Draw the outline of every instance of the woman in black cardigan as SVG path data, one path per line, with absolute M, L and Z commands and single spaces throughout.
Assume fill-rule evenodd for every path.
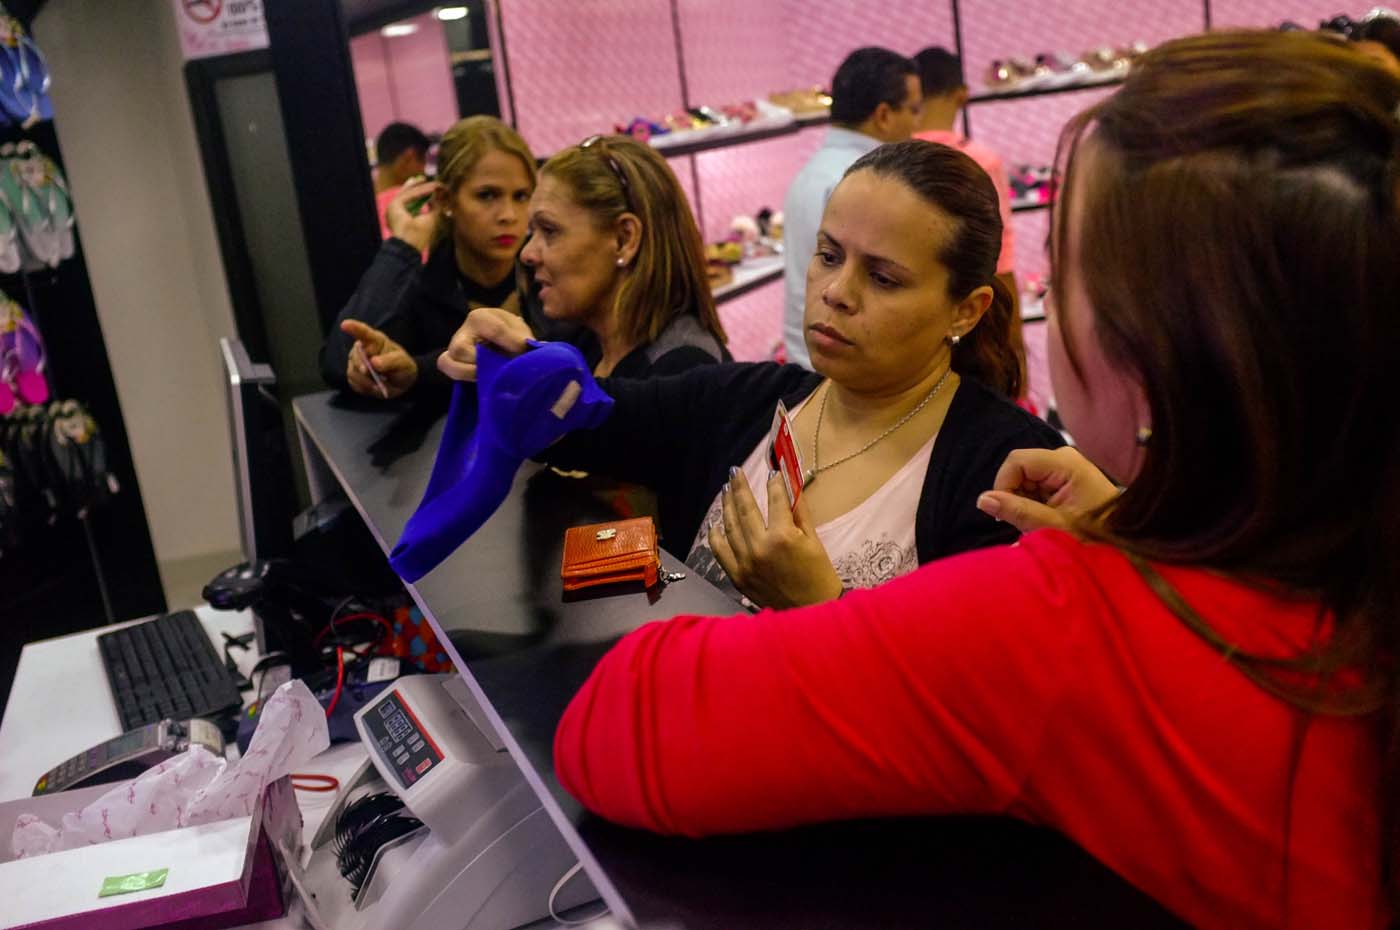
M 385 240 L 323 344 L 319 361 L 323 379 L 333 387 L 347 388 L 367 398 L 394 397 L 445 381 L 433 362 L 471 309 L 481 306 L 500 307 L 519 313 L 514 263 L 525 234 L 528 202 L 536 183 L 535 158 L 520 135 L 495 117 L 477 116 L 458 121 L 443 137 L 439 150 L 437 180 L 404 185 L 385 212 L 392 236 Z M 384 383 L 383 395 L 353 348 L 358 340 Z M 415 201 L 423 201 L 416 213 L 409 210 Z
M 880 147 L 854 164 L 827 203 L 807 281 L 807 340 L 816 372 L 772 364 L 721 365 L 642 383 L 601 382 L 617 402 L 607 422 L 597 430 L 572 434 L 545 452 L 548 462 L 647 484 L 659 494 L 663 543 L 713 580 L 726 581 L 759 606 L 789 606 L 831 599 L 852 586 L 877 584 L 930 559 L 1015 539 L 1016 532 L 976 510 L 977 495 L 991 488 L 1002 461 L 1016 448 L 1062 446 L 1058 433 L 1008 400 L 1019 393 L 1021 367 L 1010 342 L 1012 299 L 994 275 L 1002 236 L 996 191 L 986 173 L 962 152 L 930 143 L 914 141 Z M 474 378 L 476 341 L 521 352 L 524 335 L 515 319 L 491 310 L 474 311 L 438 364 L 458 380 Z M 782 477 L 767 473 L 770 428 L 779 399 L 793 410 L 793 434 L 808 476 L 791 513 Z M 852 562 L 853 550 L 828 554 L 821 537 L 856 513 L 871 536 L 867 550 L 881 553 L 878 566 Z M 862 505 L 901 481 L 906 491 L 896 512 L 861 512 Z M 928 463 L 914 493 L 908 492 L 908 465 L 926 455 Z M 913 542 L 889 559 L 886 536 Z M 767 487 L 751 488 L 743 473 L 767 477 Z
M 321 368 L 326 381 L 369 397 L 380 396 L 378 387 L 351 349 L 359 340 L 391 397 L 448 383 L 433 363 L 470 311 L 479 306 L 502 308 L 540 337 L 575 343 L 597 374 L 636 378 L 676 373 L 730 358 L 705 273 L 703 241 L 684 193 L 663 156 L 627 137 L 597 137 L 558 152 L 536 172 L 522 138 L 494 117 L 472 117 L 458 123 L 442 140 L 440 181 L 406 187 L 387 210 L 394 237 L 386 241 L 322 349 Z M 425 212 L 411 217 L 403 201 L 433 193 Z M 531 294 L 522 302 L 516 288 L 528 282 Z M 426 264 L 418 264 L 423 249 L 429 249 Z M 517 251 L 523 274 L 516 278 Z

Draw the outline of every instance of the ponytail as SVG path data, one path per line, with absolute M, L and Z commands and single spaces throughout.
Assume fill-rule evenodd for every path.
M 989 283 L 993 293 L 992 302 L 975 327 L 964 336 L 952 352 L 952 367 L 960 376 L 972 378 L 1014 400 L 1021 396 L 1024 379 L 1021 358 L 1013 346 L 1015 304 L 1010 290 L 1000 278 L 993 277 Z

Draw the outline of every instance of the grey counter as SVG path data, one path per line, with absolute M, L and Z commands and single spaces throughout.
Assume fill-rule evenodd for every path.
M 697 841 L 658 837 L 612 826 L 582 810 L 554 778 L 551 737 L 566 704 L 613 641 L 645 622 L 685 613 L 733 613 L 734 602 L 694 575 L 652 596 L 641 591 L 564 602 L 558 573 L 564 528 L 609 518 L 611 513 L 576 482 L 527 463 L 499 511 L 463 546 L 416 585 L 416 600 L 451 642 L 454 659 L 485 709 L 486 715 L 606 897 L 618 896 L 635 919 L 694 930 L 747 928 L 954 927 L 1179 927 L 1180 923 L 1058 834 L 1007 820 L 984 818 L 923 818 L 828 825 L 771 834 Z M 342 487 L 386 552 L 394 545 L 426 486 L 443 423 L 410 409 L 365 406 L 323 393 L 293 402 L 313 496 L 320 498 Z M 675 558 L 663 553 L 664 568 L 684 570 Z

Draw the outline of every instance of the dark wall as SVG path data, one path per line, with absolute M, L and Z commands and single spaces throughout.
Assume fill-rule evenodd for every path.
M 0 288 L 26 308 L 42 335 L 47 349 L 49 379 L 55 398 L 75 398 L 87 405 L 97 420 L 107 446 L 110 468 L 122 486 L 120 493 L 88 516 L 91 541 L 77 519 L 61 518 L 54 526 L 28 529 L 20 546 L 0 556 L 0 702 L 7 696 L 20 649 L 27 642 L 91 628 L 112 619 L 123 620 L 165 611 L 166 605 L 127 436 L 85 262 L 82 245 L 82 202 L 76 202 L 76 253 L 53 270 L 0 276 Z M 63 169 L 64 163 L 53 122 L 42 122 L 23 132 L 15 128 L 0 131 L 0 141 L 32 140 Z M 40 3 L 8 3 L 8 8 L 26 24 Z M 106 604 L 98 574 L 106 584 Z
M 273 64 L 317 306 L 324 332 L 350 297 L 380 244 L 372 183 L 364 155 L 364 140 L 345 23 L 337 0 L 300 0 L 294 3 L 271 3 L 264 6 Z

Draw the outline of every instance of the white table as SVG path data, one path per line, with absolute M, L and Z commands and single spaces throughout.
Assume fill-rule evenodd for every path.
M 29 797 L 37 777 L 54 765 L 122 732 L 100 657 L 96 637 L 117 627 L 107 626 L 24 646 L 0 727 L 0 801 Z M 305 768 L 308 773 L 332 775 L 345 783 L 367 756 L 361 743 L 335 744 Z M 204 605 L 195 611 L 221 655 L 223 650 L 222 632 L 236 637 L 253 631 L 251 612 L 221 612 Z M 297 797 L 304 817 L 304 837 L 309 841 L 319 827 L 336 794 L 299 792 Z M 294 907 L 285 918 L 247 926 L 256 930 L 299 930 L 306 925 L 298 919 L 299 907 Z M 249 650 L 232 651 L 241 673 L 246 676 L 259 657 L 254 643 Z

